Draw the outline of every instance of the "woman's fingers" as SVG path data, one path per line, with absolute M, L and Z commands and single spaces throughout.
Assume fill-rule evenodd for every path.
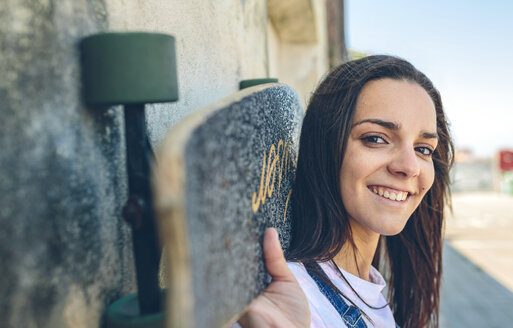
M 270 285 L 253 301 L 239 320 L 239 324 L 244 328 L 263 327 L 279 327 L 290 328 L 309 327 L 310 323 L 310 314 L 306 298 L 295 278 L 291 272 L 285 260 L 276 230 L 273 228 L 269 228 L 264 232 L 263 248 L 266 267 L 272 278 Z
M 296 281 L 295 278 L 288 267 L 285 259 L 283 253 L 276 229 L 274 228 L 267 228 L 264 234 L 263 248 L 265 263 L 267 270 L 272 277 L 272 281 Z

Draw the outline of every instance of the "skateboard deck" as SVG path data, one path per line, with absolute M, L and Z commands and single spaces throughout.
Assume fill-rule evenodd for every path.
M 177 124 L 164 139 L 157 154 L 157 164 L 154 174 L 155 203 L 161 240 L 164 248 L 161 281 L 167 289 L 166 304 L 166 327 L 228 327 L 249 304 L 267 285 L 267 275 L 264 265 L 261 244 L 264 229 L 271 226 L 277 228 L 284 250 L 289 243 L 290 221 L 290 200 L 296 164 L 300 128 L 304 110 L 293 88 L 280 84 L 267 84 L 246 89 L 205 108 L 198 110 Z

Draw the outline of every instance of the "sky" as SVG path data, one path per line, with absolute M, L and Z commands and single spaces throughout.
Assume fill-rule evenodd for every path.
M 408 60 L 431 79 L 441 94 L 457 149 L 470 149 L 478 157 L 491 157 L 500 149 L 513 149 L 513 1 L 505 0 L 478 1 L 474 0 L 433 0 L 425 1 L 409 0 L 345 0 L 346 30 L 347 48 L 371 54 L 389 54 L 398 56 Z

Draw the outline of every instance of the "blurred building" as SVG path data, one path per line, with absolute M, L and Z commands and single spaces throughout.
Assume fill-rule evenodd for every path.
M 451 183 L 450 187 L 452 192 L 466 192 L 489 191 L 497 190 L 496 183 L 496 164 L 493 158 L 479 158 L 475 157 L 470 149 L 458 149 L 455 153 L 455 161 L 450 173 L 451 179 Z
M 493 191 L 508 194 L 513 194 L 513 151 L 509 150 L 502 150 L 497 152 L 495 156 L 488 158 L 475 157 L 471 149 L 458 149 L 455 153 L 455 161 L 451 173 L 451 190 L 454 192 L 464 192 Z

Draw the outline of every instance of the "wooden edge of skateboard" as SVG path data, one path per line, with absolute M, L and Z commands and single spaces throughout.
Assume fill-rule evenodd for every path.
M 284 85 L 276 83 L 260 85 L 241 90 L 212 104 L 195 111 L 174 126 L 164 138 L 157 152 L 157 164 L 153 177 L 153 182 L 159 234 L 163 246 L 164 274 L 165 284 L 167 288 L 166 298 L 166 327 L 175 328 L 194 327 L 194 292 L 193 287 L 186 216 L 185 191 L 185 178 L 187 169 L 183 156 L 187 142 L 192 132 L 216 112 L 254 93 Z

